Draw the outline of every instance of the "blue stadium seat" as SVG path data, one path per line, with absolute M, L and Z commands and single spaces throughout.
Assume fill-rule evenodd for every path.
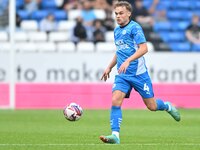
M 18 10 L 17 13 L 22 20 L 26 20 L 30 19 L 29 13 L 25 10 Z
M 172 22 L 172 30 L 177 31 L 183 31 L 184 32 L 189 25 L 190 23 L 190 21 L 174 21 L 176 22 Z
M 153 29 L 154 27 L 154 31 L 159 32 L 163 31 L 167 31 L 171 30 L 172 27 L 170 22 L 155 22 Z
M 170 43 L 173 42 L 171 43 L 176 42 L 183 42 L 185 40 L 185 36 L 183 32 L 163 32 L 165 33 L 160 33 L 161 36 L 164 41 L 165 42 Z
M 199 10 L 200 8 L 200 1 L 198 0 L 197 0 L 193 2 L 193 5 L 195 10 Z
M 31 18 L 32 19 L 37 20 L 35 21 L 39 21 L 44 18 L 49 14 L 49 12 L 45 10 L 39 10 L 34 12 L 33 11 Z
M 148 9 L 149 9 L 152 4 L 153 0 L 144 0 L 143 2 L 143 6 Z
M 167 18 L 170 20 L 178 20 L 176 21 L 181 20 L 191 20 L 192 16 L 192 12 L 189 10 L 175 10 L 171 11 L 168 11 L 167 14 Z
M 16 9 L 18 10 L 22 8 L 24 4 L 24 0 L 16 0 Z
M 173 1 L 173 5 L 171 5 L 171 8 L 177 10 L 181 10 L 185 9 L 186 10 L 194 8 L 193 7 L 191 0 L 175 0 L 177 1 Z
M 56 20 L 58 21 L 62 20 L 66 20 L 67 18 L 67 12 L 63 10 L 57 10 L 53 12 L 54 15 Z
M 194 44 L 192 47 L 192 51 L 195 51 L 200 52 L 200 44 Z
M 200 7 L 198 10 L 194 10 L 193 13 L 194 14 L 198 15 L 199 17 L 200 15 Z
M 158 10 L 161 9 L 168 9 L 171 5 L 172 4 L 171 1 L 165 0 L 161 0 L 163 1 L 159 1 L 159 2 L 156 9 Z
M 187 52 L 191 51 L 191 48 L 190 43 L 186 42 L 172 42 L 174 43 L 170 43 L 169 45 L 172 51 L 175 52 Z
M 184 42 L 186 40 L 185 33 L 186 32 L 172 32 L 168 34 L 170 35 L 169 36 L 171 41 L 169 42 Z
M 41 4 L 42 9 L 47 10 L 53 10 L 57 9 L 57 7 L 55 1 L 56 0 L 43 0 Z

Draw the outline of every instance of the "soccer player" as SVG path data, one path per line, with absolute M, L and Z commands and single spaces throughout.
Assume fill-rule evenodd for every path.
M 115 44 L 117 49 L 115 54 L 112 60 L 104 72 L 101 79 L 105 81 L 109 78 L 109 74 L 114 66 L 117 64 L 118 75 L 115 76 L 115 80 L 112 89 L 112 105 L 110 115 L 110 123 L 112 134 L 107 136 L 102 135 L 100 138 L 103 142 L 113 144 L 119 144 L 120 142 L 119 134 L 120 130 L 120 125 L 122 121 L 122 113 L 121 106 L 123 102 L 124 98 L 129 98 L 130 93 L 133 88 L 140 94 L 145 104 L 149 110 L 154 111 L 167 111 L 176 121 L 180 121 L 180 115 L 177 109 L 173 106 L 172 106 L 170 102 L 165 102 L 161 99 L 155 99 L 154 96 L 152 84 L 151 80 L 149 76 L 143 55 L 148 51 L 145 37 L 142 29 L 140 25 L 134 21 L 130 19 L 132 10 L 131 4 L 125 1 L 121 1 L 114 4 L 114 9 L 116 17 L 116 20 L 119 26 L 114 29 L 114 34 Z

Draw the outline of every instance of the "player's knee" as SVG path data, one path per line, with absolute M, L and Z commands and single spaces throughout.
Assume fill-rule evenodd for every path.
M 147 105 L 147 108 L 151 111 L 156 111 L 157 110 L 156 105 Z
M 113 96 L 112 99 L 112 105 L 115 106 L 120 106 L 122 102 L 118 97 Z

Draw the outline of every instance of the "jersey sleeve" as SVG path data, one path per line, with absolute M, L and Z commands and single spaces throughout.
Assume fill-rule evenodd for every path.
M 137 44 L 145 43 L 146 41 L 146 39 L 141 26 L 139 24 L 135 24 L 133 27 L 132 32 L 134 40 L 136 43 Z

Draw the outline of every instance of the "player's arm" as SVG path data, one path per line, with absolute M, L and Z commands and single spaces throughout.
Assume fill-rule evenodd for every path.
M 104 72 L 101 78 L 101 81 L 103 78 L 105 82 L 110 76 L 111 75 L 109 75 L 112 69 L 116 64 L 117 62 L 117 58 L 116 54 L 115 54 L 112 60 Z
M 139 47 L 137 51 L 130 57 L 125 61 L 131 62 L 141 57 L 148 52 L 148 50 L 146 42 L 138 45 Z
M 125 73 L 130 63 L 131 62 L 141 57 L 146 53 L 148 52 L 146 41 L 143 31 L 140 25 L 139 24 L 135 24 L 132 28 L 132 32 L 131 32 L 133 36 L 134 39 L 133 40 L 137 43 L 138 47 L 138 48 L 135 53 L 128 58 L 126 60 L 120 67 L 118 71 L 118 73 Z
M 141 57 L 148 52 L 148 50 L 146 42 L 144 43 L 142 43 L 138 45 L 139 47 L 137 51 L 127 59 L 126 60 L 120 67 L 118 71 L 118 73 L 125 73 L 126 71 L 126 70 L 131 62 Z

